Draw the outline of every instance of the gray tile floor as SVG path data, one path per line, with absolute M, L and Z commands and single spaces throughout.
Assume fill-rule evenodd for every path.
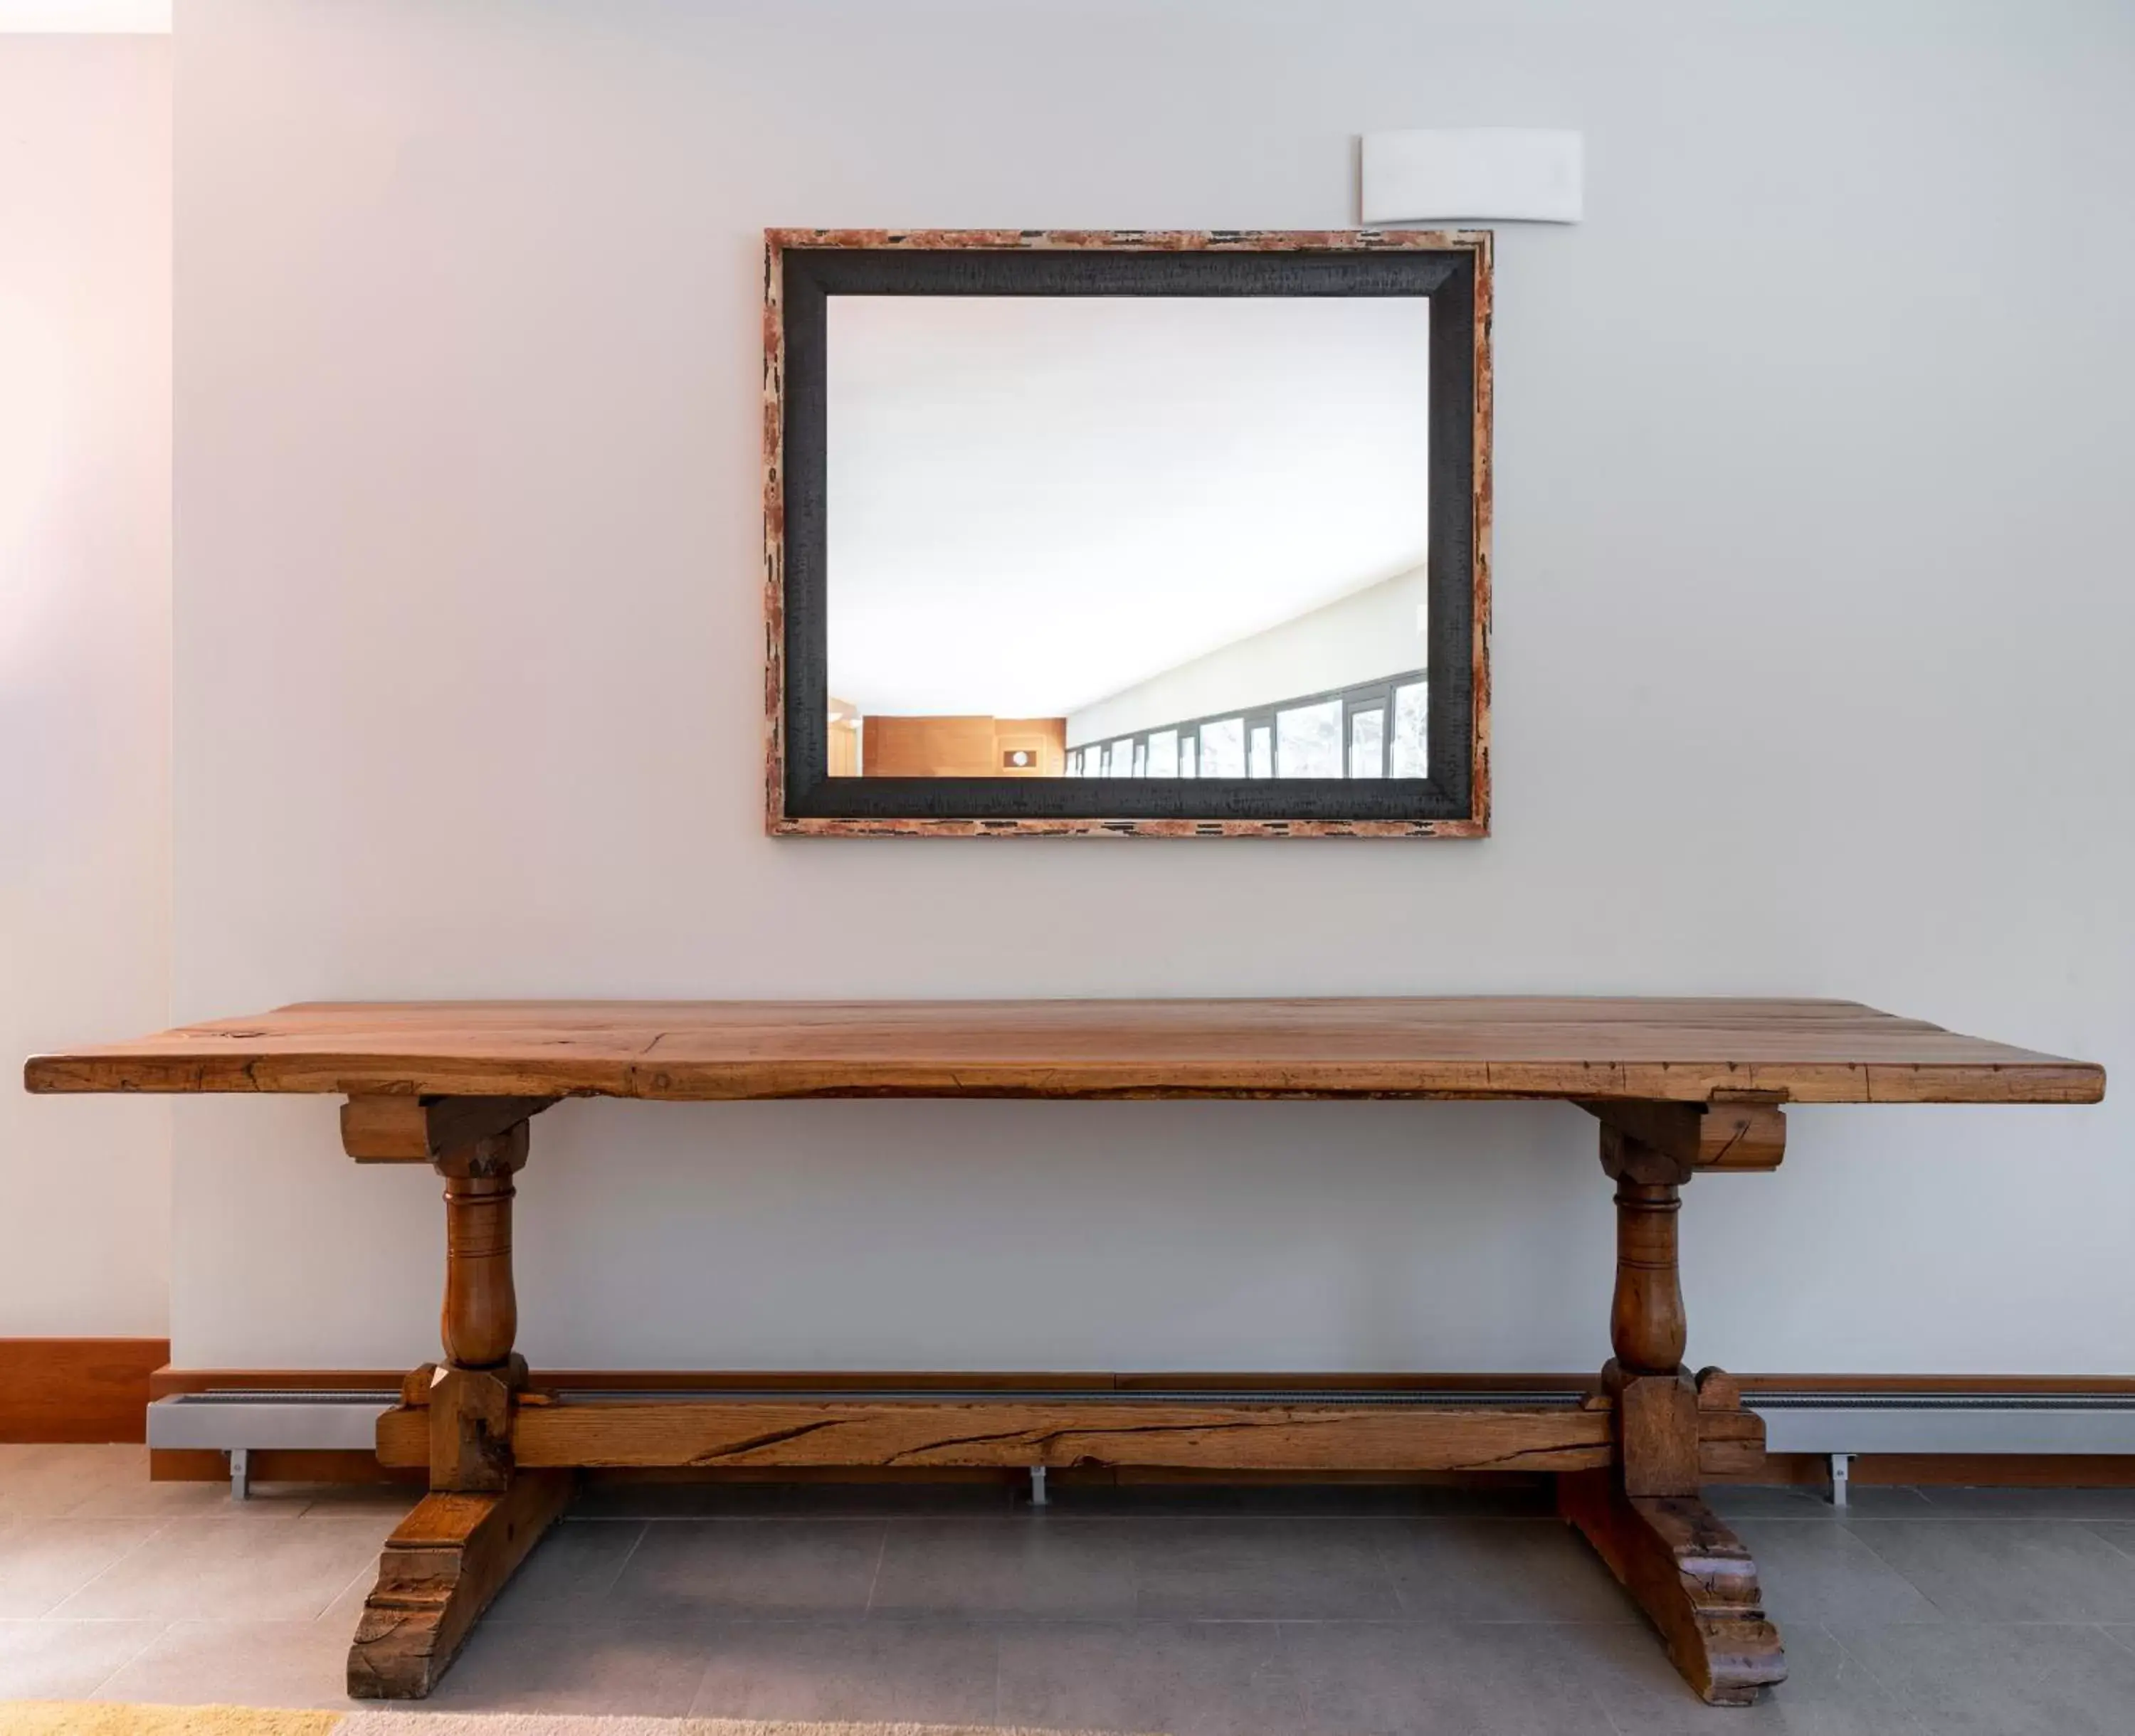
M 544 1544 L 496 1605 L 430 1707 L 980 1724 L 1190 1733 L 1598 1736 L 1694 1730 L 2135 1736 L 2135 1491 L 1860 1490 L 1843 1517 L 1810 1493 L 1772 1488 L 1711 1492 L 1756 1552 L 1793 1666 L 1789 1682 L 1748 1712 L 1706 1709 L 1681 1685 L 1633 1609 L 1581 1543 L 1525 1498 L 1406 1489 L 1067 1492 L 1041 1516 L 976 1488 L 718 1489 L 698 1486 L 596 1490 Z M 0 1695 L 338 1706 L 345 1650 L 380 1542 L 410 1498 L 392 1492 L 274 1487 L 235 1507 L 220 1485 L 148 1483 L 140 1448 L 0 1447 Z

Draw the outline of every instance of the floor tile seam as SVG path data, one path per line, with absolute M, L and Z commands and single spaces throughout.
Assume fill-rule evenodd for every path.
M 869 1615 L 883 1621 L 955 1621 L 1005 1626 L 1054 1622 L 1170 1625 L 1276 1622 L 1310 1627 L 1346 1625 L 1406 1629 L 1431 1629 L 1452 1627 L 1499 1629 L 1584 1627 L 1607 1630 L 1638 1627 L 1644 1618 L 1634 1611 L 1617 1618 L 1536 1617 L 1405 1611 L 1392 1615 L 1357 1614 L 1326 1615 L 1296 1614 L 1197 1616 L 1005 1613 L 994 1615 L 963 1611 L 932 1612 L 893 1609 Z
M 1837 1628 L 1842 1625 L 1848 1629 L 1876 1632 L 1923 1630 L 1959 1633 L 1979 1630 L 2030 1632 L 2045 1630 L 2101 1631 L 2108 1639 L 2119 1643 L 2121 1637 L 2113 1631 L 2122 1624 L 2084 1618 L 2021 1620 L 1949 1618 L 1939 1622 L 1880 1621 L 1852 1622 L 1842 1624 L 1793 1622 L 1789 1627 L 1819 1626 L 1844 1652 L 1879 1682 L 1883 1680 L 1866 1661 L 1846 1644 Z M 2130 1640 L 2129 1647 L 2135 1650 L 2135 1640 Z
M 991 1721 L 997 1726 L 1002 1723 L 1003 1689 L 1003 1646 L 1000 1629 L 997 1627 L 991 1631 L 992 1658 L 990 1713 Z
M 1720 1516 L 1731 1527 L 1755 1525 L 1821 1526 L 1848 1530 L 1897 1525 L 1982 1527 L 2027 1525 L 2074 1525 L 2135 1524 L 2135 1519 L 2055 1515 L 1965 1514 L 1935 1511 L 1914 1514 L 1866 1514 L 1856 1512 L 1819 1516 L 1794 1513 L 1739 1513 Z
M 1866 1535 L 1859 1526 L 1849 1526 L 1849 1532 L 1861 1546 L 1886 1567 L 1928 1601 L 1928 1608 L 1942 1612 L 1944 1618 L 1950 1612 L 1935 1599 L 1934 1594 L 1901 1566 L 1875 1546 L 1875 1537 Z M 1915 1525 L 1916 1521 L 1895 1521 L 1900 1525 Z
M 1276 1664 L 1273 1680 L 1287 1687 L 1295 1696 L 1300 1732 L 1317 1732 L 1319 1728 L 1310 1680 L 1292 1654 L 1289 1621 L 1278 1618 L 1271 1644 Z M 1264 1680 L 1264 1672 L 1256 1668 L 1248 1670 L 1247 1679 L 1249 1684 Z
M 2135 1565 L 2135 1555 L 2099 1533 L 2098 1525 L 2112 1521 L 2084 1521 L 2057 1520 L 2031 1521 L 1968 1521 L 1964 1522 L 2032 1523 L 2050 1526 L 2059 1530 L 2079 1532 L 2096 1540 Z M 1896 1573 L 1947 1620 L 1958 1621 L 1964 1619 L 1952 1613 L 1925 1589 L 1912 1579 L 1902 1566 L 1880 1551 L 1871 1537 L 1863 1535 L 1858 1539 L 1886 1567 Z M 2022 1622 L 2000 1621 L 1980 1625 L 2072 1625 L 2070 1618 L 2044 1618 L 2039 1621 Z
M 1392 1525 L 1381 1525 L 1368 1535 L 1372 1560 L 1379 1569 L 1379 1578 L 1397 1610 L 1407 1610 L 1410 1603 L 1401 1595 L 1401 1579 L 1394 1572 L 1394 1562 L 1389 1550 L 1398 1534 Z
M 1382 1535 L 1372 1539 L 1372 1554 L 1392 1593 L 1396 1608 L 1406 1613 L 1411 1613 L 1411 1606 L 1402 1590 L 1399 1577 L 1390 1558 L 1391 1537 Z
M 148 1649 L 169 1632 L 172 1623 L 158 1620 L 152 1622 L 152 1631 L 143 1637 L 139 1644 L 94 1682 L 81 1697 L 92 1700 L 100 1694 L 116 1677 L 143 1656 Z
M 560 1522 L 572 1524 L 699 1525 L 702 1526 L 739 1525 L 787 1526 L 806 1524 L 849 1526 L 883 1525 L 894 1521 L 890 1516 L 847 1515 L 774 1515 L 622 1514 L 580 1515 L 567 1513 Z
M 225 1515 L 179 1515 L 173 1518 L 172 1524 L 186 1519 L 210 1519 L 217 1523 L 264 1526 L 272 1523 L 315 1531 L 325 1527 L 351 1531 L 361 1527 L 375 1531 L 380 1515 L 342 1510 L 322 1511 L 315 1516 L 307 1512 L 272 1521 L 238 1513 Z M 383 1534 L 389 1536 L 406 1516 L 402 1516 Z
M 1918 1595 L 1945 1622 L 1960 1620 L 1925 1587 L 1911 1577 L 1900 1564 L 1882 1553 L 1871 1539 L 1856 1531 L 1852 1534 L 1863 1548 L 1866 1549 L 1873 1558 L 1887 1570 L 1895 1574 Z M 1936 1625 L 1932 1623 L 1886 1624 L 1887 1625 Z
M 288 1615 L 194 1615 L 189 1616 L 98 1618 L 116 1620 L 155 1620 L 167 1630 L 185 1629 L 224 1629 L 240 1627 L 273 1627 L 296 1631 L 315 1629 L 320 1625 L 317 1618 Z
M 1855 1624 L 1861 1626 L 1899 1628 L 1924 1627 L 1963 1629 L 2104 1628 L 2121 1625 L 2093 1617 L 2047 1618 L 1972 1618 L 1947 1616 L 1940 1622 L 1888 1621 Z
M 1935 1736 L 1934 1731 L 1923 1721 L 1923 1715 L 1905 1705 L 1902 1684 L 1877 1671 L 1867 1658 L 1847 1642 L 1836 1627 L 1828 1623 L 1813 1624 L 1864 1675 L 1890 1696 L 1909 1729 L 1920 1733 L 1920 1736 Z M 1945 1623 L 1848 1623 L 1857 1628 L 1942 1627 L 2009 1628 L 2013 1627 L 2056 1627 L 2078 1628 L 2103 1625 L 2081 1622 L 2022 1623 L 2000 1622 L 1951 1622 Z
M 640 1521 L 637 1534 L 616 1569 L 598 1594 L 605 1598 L 612 1595 L 630 1562 L 634 1559 L 649 1534 L 649 1524 Z
M 1903 1703 L 1900 1688 L 1871 1667 L 1866 1659 L 1845 1643 L 1831 1623 L 1827 1622 L 1795 1621 L 1779 1625 L 1783 1654 L 1789 1632 L 1799 1628 L 1820 1635 L 1870 1681 L 1895 1701 L 1899 1711 L 1910 1729 L 1920 1729 L 1917 1718 Z M 1887 1624 L 1856 1623 L 1859 1627 L 1902 1625 L 1936 1625 L 1933 1624 Z
M 1858 1521 L 1863 1516 L 1847 1511 L 1820 1512 L 1789 1510 L 1773 1512 L 1736 1511 L 1719 1513 L 1717 1516 L 1731 1527 L 1753 1524 L 1781 1524 L 1843 1527 Z M 1908 1521 L 1913 1523 L 1927 1516 L 1903 1516 Z
M 1494 1622 L 1464 1620 L 1424 1622 L 1343 1618 L 1284 1618 L 1277 1621 L 1285 1660 L 1285 1676 L 1295 1685 L 1300 1697 L 1301 1721 L 1305 1729 L 1316 1729 L 1317 1715 L 1310 1677 L 1290 1654 L 1290 1629 L 1328 1626 L 1339 1620 L 1344 1626 L 1366 1625 L 1394 1628 L 1425 1625 L 1448 1627 L 1480 1626 L 1536 1626 L 1553 1627 L 1590 1627 L 1606 1630 L 1624 1625 L 1619 1623 L 1579 1621 L 1553 1621 L 1540 1622 Z M 1605 1729 L 1617 1736 L 1650 1736 L 1643 1723 L 1629 1731 L 1617 1720 L 1597 1687 L 1584 1683 L 1579 1691 L 1587 1707 L 1600 1719 L 1596 1729 Z
M 708 1681 L 715 1661 L 708 1641 L 702 1645 L 703 1656 L 697 1680 L 691 1690 L 690 1698 L 683 1715 L 687 1718 L 709 1717 L 721 1715 L 716 1709 L 700 1708 L 700 1703 L 704 1699 Z
M 863 1606 L 863 1616 L 873 1610 L 890 1534 L 887 1523 L 881 1526 L 877 1551 L 870 1576 L 869 1583 Z
M 562 1522 L 570 1524 L 609 1524 L 789 1525 L 812 1523 L 830 1525 L 951 1525 L 1005 1528 L 1012 1525 L 1031 1528 L 1129 1522 L 1135 1516 L 1100 1514 L 1047 1514 L 1041 1518 L 1004 1513 L 744 1515 L 739 1514 L 566 1514 Z
M 2135 1524 L 2135 1520 L 2063 1514 L 1954 1513 L 1934 1510 L 1922 1515 L 1858 1515 L 1847 1516 L 1840 1521 L 1850 1528 L 1906 1524 L 1988 1527 L 2030 1525 L 2086 1527 L 2108 1524 Z
M 1333 1515 L 1310 1513 L 1252 1514 L 1163 1514 L 1134 1511 L 1048 1511 L 1043 1515 L 1004 1512 L 966 1512 L 863 1514 L 601 1513 L 566 1512 L 561 1524 L 831 1525 L 939 1525 L 1053 1527 L 1088 1525 L 1173 1525 L 1218 1521 L 1258 1526 L 1305 1522 L 1386 1527 L 1392 1525 L 1453 1526 L 1481 1522 L 1493 1526 L 1543 1527 L 1563 1523 L 1551 1515 L 1397 1514 Z
M 1615 1736 L 1648 1736 L 1648 1720 L 1641 1719 L 1628 1728 L 1618 1717 L 1599 1686 L 1588 1685 L 1583 1690 L 1586 1697 L 1600 1715 L 1603 1727 Z
M 725 1719 L 733 1716 L 729 1709 L 705 1704 L 706 1686 L 717 1658 L 708 1651 L 682 1717 L 692 1719 Z M 1000 1722 L 1000 1660 L 998 1636 L 995 1636 L 992 1679 L 990 1719 L 996 1725 Z M 816 1625 L 807 1618 L 785 1621 L 753 1623 L 719 1622 L 707 1624 L 708 1627 L 743 1625 L 772 1626 L 799 1628 Z
M 162 1530 L 162 1525 L 156 1525 L 123 1550 L 70 1591 L 64 1591 L 39 1610 L 28 1610 L 17 1617 L 3 1617 L 8 1621 L 46 1621 L 60 1615 L 60 1605 L 95 1584 L 99 1578 L 149 1542 L 149 1539 Z M 123 1621 L 124 1617 L 63 1617 L 65 1621 Z M 34 1518 L 29 1525 L 55 1525 L 59 1521 L 49 1521 L 46 1518 Z M 96 1525 L 96 1521 L 82 1521 L 87 1525 Z
M 1107 1627 L 1143 1626 L 1155 1627 L 1291 1625 L 1307 1627 L 1343 1626 L 1393 1629 L 1515 1628 L 1618 1630 L 1638 1625 L 1639 1618 L 1534 1618 L 1426 1615 L 1305 1615 L 1136 1616 L 1100 1614 L 937 1612 L 895 1609 L 869 1611 L 855 1607 L 798 1615 L 768 1615 L 738 1612 L 655 1614 L 578 1611 L 567 1614 L 487 1614 L 484 1626 L 569 1629 L 594 1627 L 799 1627 L 837 1622 L 884 1626 L 956 1625 L 990 1630 L 1053 1627 Z M 232 1618 L 235 1621 L 282 1621 L 293 1626 L 303 1618 Z M 2035 1625 L 2082 1626 L 2078 1622 Z
M 1145 1515 L 1059 1511 L 1049 1507 L 1043 1512 L 992 1512 L 896 1513 L 878 1516 L 880 1521 L 892 1526 L 926 1524 L 1040 1529 L 1096 1524 L 1125 1525 Z
M 118 1560 L 121 1560 L 145 1546 L 167 1530 L 179 1516 L 141 1515 L 138 1516 L 84 1516 L 65 1518 L 65 1522 L 83 1524 L 111 1523 L 122 1524 L 132 1520 L 148 1521 L 149 1529 L 127 1547 Z M 39 1524 L 62 1522 L 56 1519 L 32 1521 Z
M 2081 1521 L 2083 1528 L 2098 1537 L 2109 1547 L 2135 1563 L 2135 1546 L 2118 1540 L 2106 1533 L 2103 1527 L 2114 1525 L 2129 1532 L 2131 1542 L 2135 1542 L 2135 1526 L 2121 1521 L 2094 1520 Z
M 97 1573 L 59 1598 L 42 1613 L 45 1618 L 61 1617 L 65 1605 L 88 1592 L 103 1579 L 170 1529 L 175 1519 L 165 1519 L 157 1524 L 142 1538 Z
M 381 1559 L 359 1567 L 312 1620 L 315 1622 L 323 1621 L 341 1598 L 346 1595 L 351 1588 L 361 1584 L 367 1578 L 375 1579 L 380 1569 L 383 1551 L 381 1547 Z
M 58 1506 L 44 1516 L 56 1518 L 64 1517 L 90 1517 L 94 1516 L 82 1514 L 80 1510 L 94 1498 L 94 1493 L 85 1493 L 64 1506 Z
M 1282 1662 L 1285 1676 L 1295 1686 L 1300 1726 L 1309 1732 L 1319 1729 L 1319 1715 L 1310 1677 L 1299 1668 L 1292 1653 L 1291 1622 L 1279 1620 L 1276 1624 L 1275 1645 Z

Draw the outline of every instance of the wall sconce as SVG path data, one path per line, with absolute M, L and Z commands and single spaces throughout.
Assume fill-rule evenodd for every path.
M 1583 134 L 1575 131 L 1511 128 L 1463 128 L 1372 133 L 1363 136 L 1361 158 L 1361 219 L 1367 227 L 1487 220 L 1580 221 L 1583 213 Z

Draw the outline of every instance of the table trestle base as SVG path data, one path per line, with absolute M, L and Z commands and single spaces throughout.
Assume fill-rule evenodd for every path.
M 1705 1105 L 1609 1100 L 1582 1103 L 1601 1123 L 1600 1160 L 1616 1185 L 1618 1263 L 1610 1323 L 1614 1352 L 1591 1395 L 1571 1404 L 1402 1398 L 1166 1395 L 1159 1399 L 1063 1393 L 563 1395 L 532 1389 L 517 1352 L 511 1229 L 516 1176 L 529 1153 L 528 1119 L 549 1100 L 533 1097 L 352 1101 L 343 1127 L 349 1154 L 368 1162 L 429 1162 L 445 1180 L 447 1275 L 441 1332 L 447 1360 L 416 1369 L 378 1425 L 378 1455 L 386 1467 L 428 1469 L 432 1492 L 389 1540 L 349 1658 L 349 1693 L 358 1698 L 422 1698 L 436 1684 L 480 1613 L 564 1505 L 579 1468 L 1151 1468 L 1262 1472 L 1518 1472 L 1555 1474 L 1562 1516 L 1579 1529 L 1654 1624 L 1684 1678 L 1713 1705 L 1745 1705 L 1786 1670 L 1747 1550 L 1697 1498 L 1702 1479 L 1753 1473 L 1764 1460 L 1764 1426 L 1722 1371 L 1688 1376 L 1676 1241 L 1681 1186 L 1699 1171 L 1772 1169 L 1784 1154 L 1784 1116 L 1769 1093 L 1741 1092 Z

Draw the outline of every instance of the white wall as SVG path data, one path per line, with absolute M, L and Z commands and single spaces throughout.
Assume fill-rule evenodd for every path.
M 190 0 L 178 36 L 177 1008 L 194 1018 L 317 995 L 892 995 L 1595 990 L 1838 994 L 2123 1067 L 2135 1057 L 2130 419 L 2135 13 L 2103 3 L 1438 4 L 654 4 Z M 1496 122 L 1586 130 L 1590 220 L 1502 234 L 1498 307 L 1496 836 L 1472 844 L 773 842 L 760 829 L 758 230 L 766 224 L 1327 225 L 1351 219 L 1353 135 L 1370 128 Z M 542 1119 L 521 1188 L 523 1347 L 536 1364 L 1581 1368 L 1605 1355 L 1610 1216 L 1590 1124 L 1561 1105 L 825 1104 L 709 1107 L 569 1104 Z M 1803 1110 L 1781 1173 L 1697 1182 L 1685 1214 L 1692 1357 L 1750 1369 L 2122 1371 L 2134 1368 L 2135 1091 L 2098 1110 Z M 331 1100 L 179 1105 L 174 1354 L 195 1364 L 406 1365 L 433 1351 L 441 1237 L 433 1182 L 341 1158 Z
M 0 35 L 0 1047 L 10 1057 L 167 1023 L 171 955 L 171 52 L 167 38 Z M 161 1336 L 167 1319 L 171 1114 L 162 1100 L 32 1099 L 11 1082 L 0 1091 L 0 1222 L 8 1228 L 0 1270 L 0 1336 Z
M 1428 657 L 1421 613 L 1428 598 L 1424 569 L 1417 568 L 1371 585 L 1262 632 L 1249 636 L 1068 714 L 1066 737 L 1071 747 L 1158 726 L 1349 686 L 1423 667 Z

